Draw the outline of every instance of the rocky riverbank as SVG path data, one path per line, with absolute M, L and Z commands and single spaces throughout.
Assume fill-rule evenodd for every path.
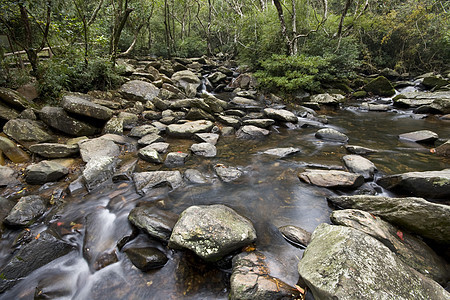
M 380 149 L 351 144 L 353 137 L 333 128 L 333 124 L 322 113 L 347 108 L 363 111 L 410 111 L 412 116 L 447 119 L 450 112 L 450 96 L 447 80 L 429 73 L 411 82 L 402 82 L 403 86 L 435 90 L 395 94 L 399 83 L 382 76 L 367 79 L 367 84 L 346 97 L 335 93 L 314 95 L 287 106 L 276 95 L 265 95 L 257 92 L 255 79 L 249 74 L 200 58 L 169 61 L 141 60 L 122 61 L 129 79 L 118 91 L 65 94 L 58 106 L 35 109 L 33 102 L 14 91 L 0 88 L 0 119 L 4 120 L 3 133 L 0 137 L 0 169 L 2 237 L 6 244 L 15 235 L 10 254 L 2 261 L 0 291 L 5 292 L 34 271 L 76 250 L 77 244 L 66 237 L 74 234 L 83 238 L 82 254 L 93 273 L 126 259 L 143 272 L 163 268 L 171 258 L 169 251 L 191 252 L 209 264 L 230 270 L 229 291 L 231 299 L 272 299 L 303 298 L 307 289 L 318 299 L 337 297 L 341 299 L 368 298 L 449 299 L 449 293 L 444 289 L 449 279 L 448 254 L 441 250 L 449 245 L 450 219 L 450 169 L 392 174 L 381 173 L 369 157 Z M 299 182 L 322 188 L 336 194 L 327 198 L 338 209 L 329 217 L 334 225 L 319 225 L 312 235 L 301 228 L 287 224 L 279 229 L 286 240 L 300 247 L 307 247 L 298 267 L 300 280 L 296 287 L 272 276 L 263 254 L 256 247 L 259 234 L 250 220 L 230 207 L 216 202 L 190 206 L 179 215 L 169 209 L 151 205 L 154 190 L 164 188 L 171 192 L 219 180 L 224 184 L 238 184 L 247 173 L 242 167 L 213 160 L 218 157 L 217 141 L 228 138 L 262 144 L 269 136 L 278 134 L 280 126 L 296 134 L 304 128 L 315 128 L 314 139 L 318 142 L 348 150 L 340 166 L 314 164 L 297 170 Z M 81 223 L 73 223 L 70 232 L 61 232 L 58 223 L 59 210 L 67 207 L 66 196 L 82 197 L 112 182 L 130 182 L 144 201 L 127 213 L 128 225 L 115 233 L 117 237 L 105 244 L 101 232 L 89 229 L 101 227 L 101 216 L 95 212 L 88 214 Z M 442 160 L 448 160 L 449 148 L 448 136 L 440 136 L 428 129 L 400 134 L 399 140 L 425 145 L 429 155 L 441 155 Z M 266 148 L 262 155 L 281 159 L 301 154 L 301 147 Z M 188 164 L 193 159 L 213 162 L 207 174 Z M 134 247 L 133 241 L 142 233 L 154 242 Z M 380 196 L 380 191 L 390 191 L 395 197 Z

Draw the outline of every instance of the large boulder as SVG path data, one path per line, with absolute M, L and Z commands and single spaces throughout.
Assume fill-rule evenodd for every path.
M 332 128 L 325 128 L 318 130 L 315 134 L 315 138 L 331 141 L 338 142 L 342 142 L 344 143 L 348 141 L 348 137 L 344 134 Z
M 200 86 L 201 82 L 197 75 L 196 75 L 191 71 L 187 70 L 183 70 L 177 72 L 173 74 L 171 78 L 173 82 L 174 82 L 176 86 L 184 90 L 184 91 L 188 97 L 192 97 L 196 95 L 197 89 Z
M 373 179 L 374 174 L 377 169 L 375 165 L 369 160 L 361 156 L 357 155 L 345 155 L 343 158 L 344 163 L 346 166 L 351 172 L 359 174 L 363 176 L 365 180 Z
M 190 148 L 190 149 L 195 155 L 207 157 L 215 157 L 217 153 L 216 147 L 214 145 L 204 142 L 206 143 L 193 144 Z
M 450 199 L 450 169 L 445 169 L 440 171 L 410 172 L 401 174 L 397 174 L 383 177 L 377 181 L 378 184 L 387 189 L 397 192 L 420 197 L 435 199 L 441 199 L 446 200 Z
M 47 131 L 43 124 L 37 121 L 26 119 L 14 119 L 9 121 L 4 125 L 3 130 L 8 136 L 15 140 L 19 142 L 46 142 L 51 141 L 56 139 Z
M 368 83 L 364 88 L 365 91 L 372 93 L 376 95 L 388 97 L 395 95 L 395 90 L 393 86 L 389 80 L 383 76 L 379 76 Z
M 307 183 L 322 187 L 331 188 L 356 188 L 360 186 L 364 183 L 364 177 L 361 175 L 338 170 L 328 170 L 312 169 L 308 169 L 298 175 L 300 179 Z
M 363 210 L 379 216 L 392 224 L 403 228 L 426 238 L 445 244 L 450 244 L 450 237 L 448 233 L 450 229 L 450 206 L 429 202 L 421 198 L 414 198 L 410 197 L 404 198 L 393 198 L 378 196 L 356 195 L 354 196 L 344 196 L 330 197 L 327 199 L 339 207 L 346 208 L 351 208 Z
M 420 143 L 433 143 L 440 137 L 435 132 L 428 130 L 419 130 L 421 131 L 417 131 L 406 133 L 401 134 L 400 133 L 399 138 L 405 140 Z
M 21 197 L 19 200 L 11 210 L 6 218 L 5 217 L 4 223 L 7 225 L 16 227 L 17 226 L 22 226 L 20 227 L 28 226 L 32 223 L 45 212 L 46 208 L 45 202 L 40 196 L 36 195 Z
M 110 156 L 99 156 L 94 159 L 90 159 L 87 163 L 82 173 L 83 178 L 85 181 L 87 189 L 91 190 L 98 186 L 102 183 L 109 180 L 114 175 L 118 160 L 114 157 Z
M 159 94 L 159 90 L 156 86 L 151 83 L 144 81 L 136 80 L 132 80 L 122 85 L 119 91 L 123 96 L 125 98 L 132 101 L 139 101 L 144 103 L 148 101 L 152 101 Z
M 128 220 L 134 225 L 148 234 L 152 237 L 163 241 L 168 242 L 173 228 L 177 221 L 179 216 L 169 211 L 164 211 L 154 207 L 140 206 L 142 207 L 137 207 L 131 210 L 128 216 Z
M 345 96 L 338 94 L 332 94 L 324 93 L 326 94 L 321 94 L 313 95 L 310 97 L 310 101 L 313 102 L 320 104 L 326 105 L 330 105 L 335 106 L 339 105 L 339 103 L 343 102 L 345 98 Z
M 299 121 L 298 120 L 297 116 L 288 110 L 280 109 L 267 108 L 263 110 L 265 114 L 268 118 L 273 119 L 278 121 L 287 122 L 297 123 Z
M 40 118 L 49 126 L 55 129 L 70 135 L 75 136 L 93 135 L 99 131 L 99 129 L 91 125 L 76 119 L 68 115 L 66 111 L 62 108 L 58 107 L 51 107 L 47 106 L 47 107 L 42 108 L 39 114 Z
M 388 248 L 376 239 L 358 230 L 347 227 L 321 224 L 314 231 L 311 242 L 304 253 L 298 267 L 299 274 L 312 292 L 315 299 L 444 299 L 448 299 L 450 295 L 436 282 L 422 275 L 405 264 Z
M 450 91 L 439 91 L 437 92 L 409 92 L 400 94 L 394 97 L 394 105 L 401 107 L 414 108 L 421 107 L 428 107 L 427 112 L 432 113 L 446 114 L 450 113 Z
M 46 158 L 63 158 L 76 155 L 79 153 L 79 146 L 76 144 L 69 145 L 65 144 L 53 143 L 42 143 L 38 144 L 30 145 L 29 149 L 30 151 L 39 155 Z
M 25 179 L 28 184 L 43 184 L 47 182 L 51 182 L 56 181 L 63 177 L 69 173 L 69 169 L 61 164 L 54 161 L 42 161 L 38 163 L 28 166 L 26 170 L 26 175 Z
M 183 184 L 183 180 L 180 171 L 152 171 L 150 172 L 142 172 L 134 173 L 133 178 L 136 188 L 137 192 L 140 194 L 146 194 L 152 189 L 156 187 L 163 186 L 168 186 L 173 189 L 175 189 L 179 187 Z
M 243 97 L 242 97 L 236 96 L 238 97 L 235 97 L 229 102 L 233 105 L 243 108 L 248 108 L 261 107 L 261 103 L 260 103 L 257 101 Z
M 118 145 L 114 142 L 108 139 L 100 137 L 101 138 L 97 138 L 84 140 L 78 143 L 81 156 L 84 162 L 88 162 L 93 159 L 96 159 L 102 157 L 118 157 L 120 153 L 120 149 Z
M 6 103 L 8 105 L 7 106 L 15 108 L 19 110 L 23 110 L 31 106 L 31 102 L 30 102 L 17 92 L 13 90 L 8 88 L 0 87 L 0 102 Z
M 168 135 L 175 137 L 188 138 L 193 137 L 197 133 L 204 133 L 210 131 L 214 125 L 211 121 L 205 120 L 199 120 L 197 121 L 193 121 L 182 124 L 172 124 L 167 127 L 166 131 Z
M 82 116 L 96 119 L 101 120 L 108 120 L 113 116 L 113 111 L 110 109 L 101 105 L 92 102 L 82 97 L 75 95 L 66 95 L 62 97 L 61 105 L 67 112 L 75 114 Z
M 436 281 L 441 284 L 446 284 L 450 274 L 447 270 L 448 266 L 444 259 L 440 258 L 431 248 L 420 239 L 406 232 L 404 232 L 378 217 L 370 213 L 361 210 L 349 209 L 335 211 L 331 214 L 330 218 L 333 223 L 337 225 L 347 226 L 361 231 L 377 239 L 397 255 L 403 262 L 424 275 Z
M 208 261 L 215 261 L 219 260 L 228 254 L 255 241 L 256 239 L 256 232 L 251 222 L 246 218 L 240 215 L 230 208 L 224 205 L 218 204 L 219 205 L 199 206 L 192 206 L 186 209 L 181 215 L 172 232 L 169 242 L 169 246 L 173 248 L 185 248 L 194 252 L 200 257 Z

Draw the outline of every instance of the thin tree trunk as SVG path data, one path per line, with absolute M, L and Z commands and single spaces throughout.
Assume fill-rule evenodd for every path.
M 339 24 L 337 34 L 337 36 L 340 40 L 342 33 L 343 23 L 348 10 L 352 2 L 352 0 L 347 0 L 343 11 L 341 16 Z
M 295 0 L 291 0 L 292 6 L 292 33 L 295 38 L 297 35 L 297 27 L 296 2 Z M 293 55 L 297 55 L 298 51 L 298 39 L 294 38 L 294 39 L 291 44 L 291 46 L 290 53 Z
M 284 17 L 283 10 L 281 4 L 279 0 L 273 0 L 273 2 L 277 10 L 281 28 L 281 32 L 286 44 L 286 50 L 287 54 L 291 54 L 290 51 L 291 50 L 289 38 L 287 33 L 287 29 Z

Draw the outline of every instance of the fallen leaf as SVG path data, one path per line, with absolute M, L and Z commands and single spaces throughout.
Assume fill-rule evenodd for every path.
M 398 229 L 397 233 L 396 233 L 399 238 L 403 241 L 404 241 L 403 234 L 403 232 L 399 230 Z
M 298 285 L 294 285 L 294 286 L 296 289 L 297 290 L 301 293 L 299 294 L 305 294 L 305 290 L 299 286 Z
M 40 234 L 41 233 L 37 234 L 35 238 L 36 240 L 39 239 L 40 235 Z

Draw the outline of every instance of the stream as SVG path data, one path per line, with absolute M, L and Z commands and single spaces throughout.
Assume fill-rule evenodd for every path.
M 167 187 L 156 188 L 144 196 L 138 195 L 132 182 L 108 183 L 90 193 L 81 191 L 65 196 L 64 201 L 54 206 L 44 217 L 42 222 L 37 222 L 30 227 L 33 236 L 50 227 L 62 235 L 64 240 L 74 245 L 76 250 L 36 270 L 13 287 L 0 295 L 0 299 L 212 299 L 228 299 L 230 269 L 206 264 L 192 254 L 172 250 L 142 233 L 123 247 L 143 245 L 156 247 L 165 253 L 169 260 L 163 268 L 144 273 L 136 268 L 122 251 L 116 250 L 118 261 L 96 271 L 83 256 L 83 244 L 87 241 L 86 234 L 94 239 L 89 250 L 92 255 L 116 248 L 116 243 L 132 229 L 127 218 L 130 211 L 138 204 L 150 205 L 179 214 L 189 206 L 221 203 L 229 206 L 253 222 L 258 236 L 256 248 L 265 255 L 272 275 L 294 286 L 298 279 L 297 264 L 303 253 L 302 249 L 287 242 L 278 231 L 278 227 L 286 225 L 298 226 L 310 232 L 320 223 L 330 223 L 329 216 L 333 208 L 327 203 L 326 196 L 361 193 L 373 193 L 394 196 L 373 182 L 368 182 L 356 191 L 335 191 L 310 185 L 300 181 L 297 175 L 300 170 L 313 167 L 334 168 L 343 168 L 342 157 L 347 154 L 343 144 L 319 140 L 314 135 L 318 127 L 293 128 L 275 127 L 267 138 L 260 140 L 239 140 L 232 136 L 221 136 L 217 144 L 217 156 L 213 158 L 191 156 L 184 166 L 178 169 L 182 172 L 187 169 L 197 169 L 211 180 L 208 184 L 188 185 L 170 192 Z M 328 124 L 323 126 L 334 128 L 349 136 L 349 144 L 372 148 L 380 151 L 366 156 L 378 167 L 377 178 L 384 174 L 393 174 L 414 171 L 441 170 L 450 166 L 450 159 L 436 156 L 430 152 L 430 146 L 399 140 L 397 136 L 402 133 L 426 129 L 434 131 L 442 138 L 450 138 L 449 121 L 443 121 L 434 116 L 423 119 L 414 118 L 411 112 L 402 110 L 385 112 L 371 112 L 360 109 L 358 102 L 346 104 L 343 109 L 330 109 L 319 112 L 328 116 Z M 215 174 L 213 168 L 217 163 L 239 168 L 245 174 L 235 182 L 223 183 Z M 13 244 L 20 231 L 8 229 L 3 232 L 0 244 L 0 263 L 5 263 L 12 254 Z M 281 147 L 296 147 L 301 149 L 300 153 L 281 159 L 261 153 L 266 150 Z M 189 152 L 189 147 L 195 141 L 167 138 L 166 142 L 171 144 L 169 151 Z M 136 171 L 146 171 L 148 166 L 139 164 Z

